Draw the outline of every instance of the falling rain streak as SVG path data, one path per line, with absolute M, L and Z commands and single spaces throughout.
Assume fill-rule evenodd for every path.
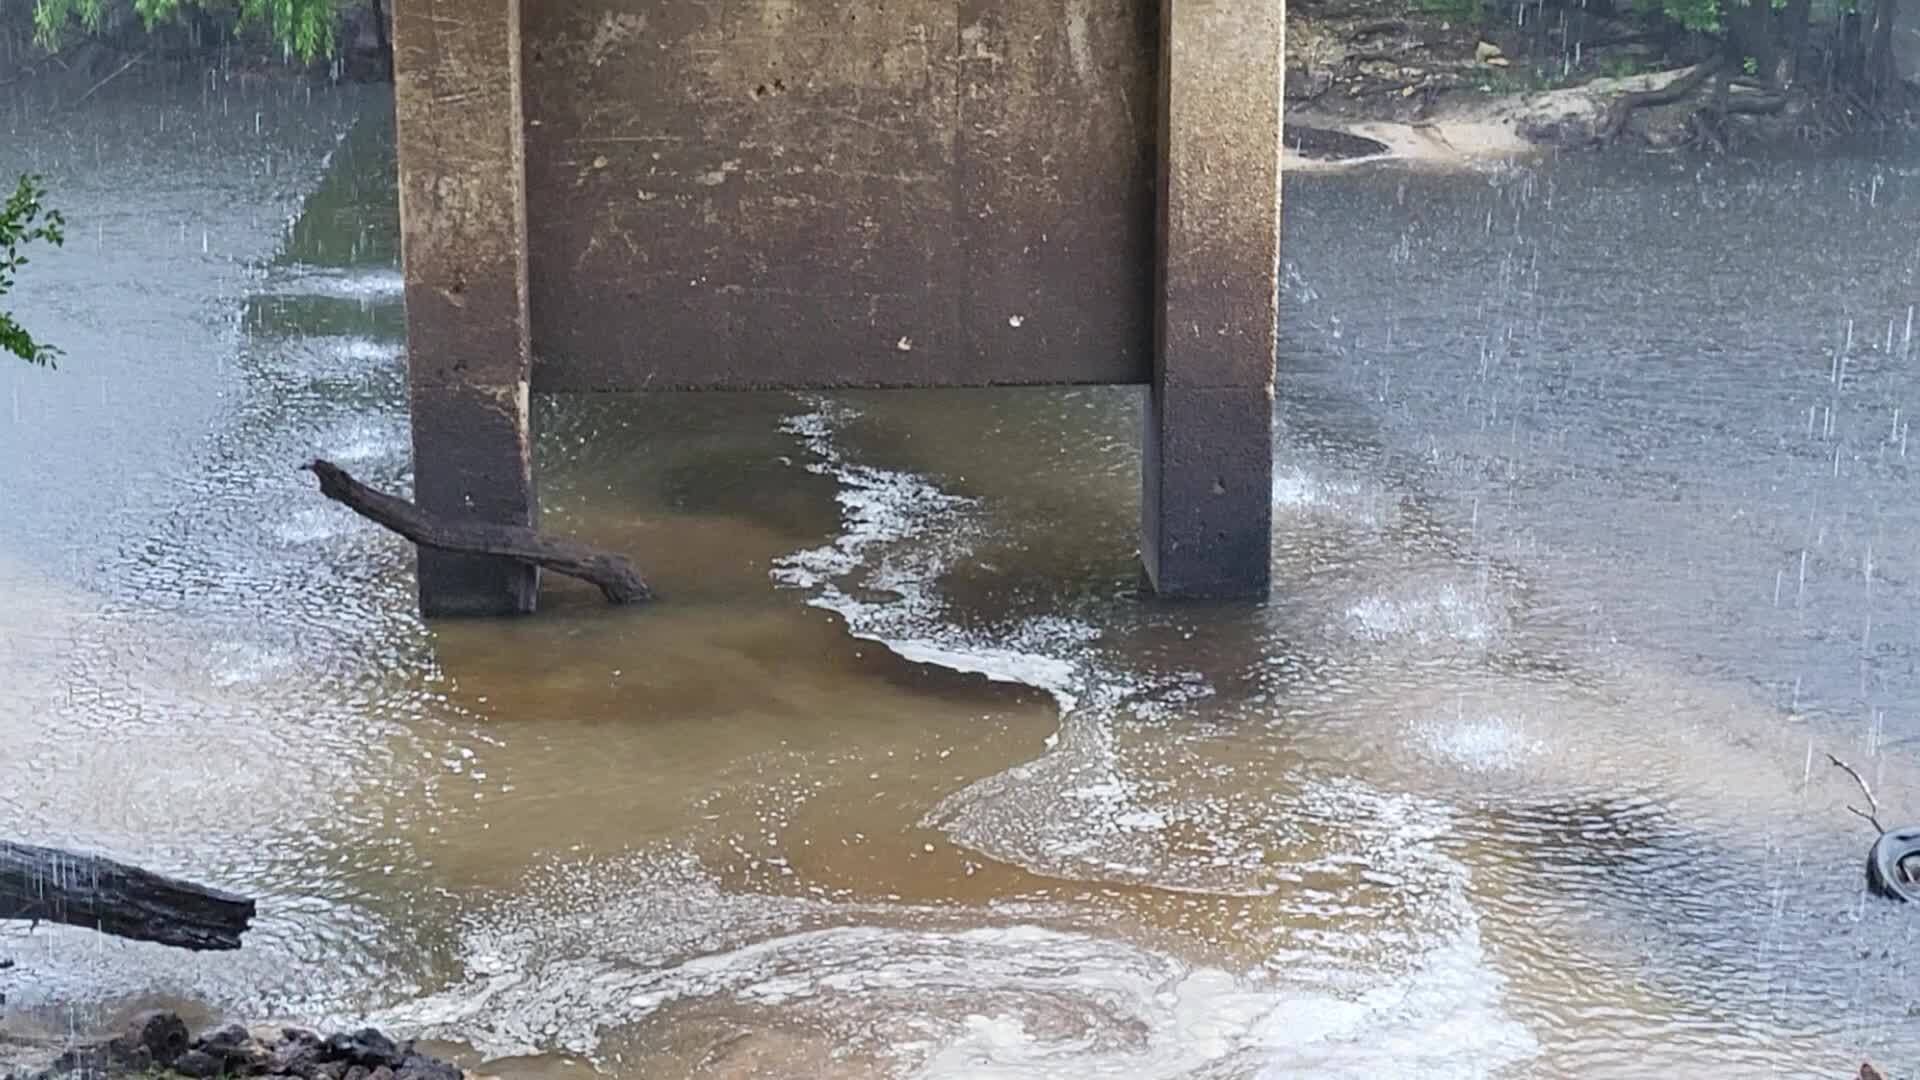
M 538 620 L 420 626 L 406 549 L 315 498 L 290 464 L 320 452 L 405 491 L 409 465 L 388 101 L 343 90 L 242 90 L 213 77 L 160 94 L 117 85 L 68 114 L 7 102 L 0 167 L 47 167 L 72 221 L 96 237 L 38 263 L 17 299 L 74 357 L 55 375 L 6 368 L 9 514 L 1 524 L 0 815 L 21 829 L 211 874 L 263 898 L 263 929 L 239 956 L 176 958 L 47 927 L 0 938 L 9 998 L 56 1033 L 109 1023 L 148 992 L 254 1017 L 381 1024 L 525 1059 L 488 1066 L 504 1075 L 684 1075 L 759 1057 L 869 1075 L 1450 1076 L 1743 1073 L 1842 1076 L 1862 1058 L 1916 1059 L 1910 917 L 1860 900 L 1860 832 L 1818 754 L 1852 756 L 1888 798 L 1919 807 L 1920 678 L 1904 662 L 1920 629 L 1920 511 L 1906 467 L 1914 303 L 1895 283 L 1920 272 L 1899 215 L 1920 196 L 1920 158 L 1761 162 L 1577 155 L 1459 175 L 1371 170 L 1290 179 L 1274 507 L 1278 599 L 1260 610 L 1163 608 L 1140 600 L 1134 547 L 1139 397 L 1129 389 L 542 399 L 538 458 L 545 506 L 559 528 L 643 555 L 669 600 L 623 619 L 556 583 Z

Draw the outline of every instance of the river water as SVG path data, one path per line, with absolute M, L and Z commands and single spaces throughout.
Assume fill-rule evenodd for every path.
M 1823 754 L 1857 763 L 1896 821 L 1920 814 L 1920 564 L 1907 419 L 1920 397 L 1909 327 L 1920 292 L 1920 151 L 1741 161 L 1576 156 L 1445 175 L 1382 167 L 1288 178 L 1275 489 L 1277 598 L 1263 608 L 1162 606 L 1141 598 L 1134 550 L 1139 392 L 1130 389 L 544 399 L 537 456 L 548 525 L 636 554 L 665 599 L 630 612 L 551 579 L 536 619 L 422 625 L 413 612 L 409 549 L 322 499 L 295 465 L 317 454 L 400 491 L 409 484 L 389 101 L 374 91 L 205 82 L 122 81 L 77 107 L 24 91 L 0 105 L 0 172 L 43 170 L 71 224 L 67 249 L 37 258 L 12 298 L 23 322 L 67 351 L 58 371 L 0 365 L 0 834 L 96 849 L 259 896 L 261 917 L 242 952 L 196 956 L 23 923 L 0 930 L 1 1039 L 49 1041 L 163 1000 L 195 1014 L 378 1025 L 428 1039 L 499 1076 L 1179 1077 L 1825 1075 L 1916 1058 L 1915 914 L 1864 896 L 1858 797 Z

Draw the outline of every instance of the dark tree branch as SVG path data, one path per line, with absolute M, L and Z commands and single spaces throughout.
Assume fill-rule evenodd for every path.
M 99 856 L 0 840 L 0 919 L 46 921 L 94 929 L 110 935 L 195 950 L 236 950 L 255 913 L 255 902 L 249 898 L 165 876 Z
M 627 558 L 571 541 L 552 538 L 528 527 L 449 519 L 423 509 L 413 503 L 366 486 L 329 461 L 317 460 L 301 467 L 316 474 L 323 494 L 420 546 L 460 553 L 509 558 L 590 582 L 599 588 L 609 602 L 619 604 L 651 599 L 651 590 Z

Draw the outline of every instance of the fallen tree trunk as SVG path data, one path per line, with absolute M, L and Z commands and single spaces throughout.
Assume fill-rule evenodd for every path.
M 99 856 L 0 840 L 0 919 L 46 921 L 89 928 L 115 936 L 194 950 L 236 950 L 255 913 L 255 902 L 250 898 L 172 878 Z
M 366 486 L 329 461 L 316 460 L 302 467 L 317 476 L 323 494 L 420 546 L 459 553 L 509 558 L 589 582 L 598 587 L 609 602 L 619 604 L 651 599 L 651 590 L 627 558 L 571 541 L 552 538 L 530 528 L 445 518 L 423 509 L 413 503 Z

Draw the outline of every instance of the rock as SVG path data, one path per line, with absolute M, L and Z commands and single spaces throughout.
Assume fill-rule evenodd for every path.
M 143 1046 L 119 1048 L 117 1039 L 107 1043 L 75 1047 L 60 1054 L 40 1076 L 47 1077 L 74 1074 L 85 1076 L 105 1074 L 117 1063 L 123 1068 L 144 1069 L 151 1060 L 151 1053 Z
M 147 1051 L 149 1065 L 169 1066 L 190 1048 L 190 1042 L 186 1023 L 176 1014 L 169 1011 L 156 1010 L 139 1013 L 132 1018 L 125 1033 L 116 1040 L 123 1053 L 132 1053 L 137 1047 Z
M 323 1060 L 324 1044 L 322 1039 L 314 1032 L 289 1027 L 282 1031 L 280 1041 L 272 1048 L 267 1071 L 278 1074 L 311 1079 L 316 1077 Z
M 195 1080 L 204 1080 L 218 1076 L 222 1073 L 224 1063 L 222 1059 L 205 1050 L 193 1049 L 182 1054 L 170 1065 L 172 1071 Z
M 409 1050 L 395 1074 L 395 1080 L 465 1080 L 464 1072 L 455 1065 Z
M 241 1024 L 229 1024 L 202 1034 L 193 1044 L 193 1048 L 207 1054 L 220 1062 L 221 1073 L 250 1075 L 268 1072 L 271 1065 L 273 1055 Z
M 241 1025 L 234 1022 L 201 1034 L 195 1041 L 195 1048 L 204 1049 L 210 1052 L 224 1052 L 244 1045 L 249 1039 L 248 1031 Z
M 468 1080 L 460 1068 L 417 1051 L 411 1042 L 400 1044 L 373 1028 L 323 1037 L 313 1031 L 289 1027 L 256 1027 L 251 1030 L 235 1023 L 212 1029 L 190 1040 L 184 1021 L 171 1012 L 151 1012 L 136 1016 L 124 1033 L 110 1040 L 73 1047 L 57 1057 L 45 1072 L 14 1074 L 0 1067 L 0 1077 L 10 1080 L 68 1080 L 75 1077 L 134 1078 L 160 1070 L 192 1080 L 269 1075 L 286 1080 Z
M 369 1070 L 380 1065 L 395 1066 L 401 1064 L 403 1056 L 398 1046 L 387 1036 L 375 1029 L 366 1028 L 354 1033 L 337 1033 L 326 1040 L 326 1052 L 330 1059 L 347 1061 L 350 1065 L 363 1067 Z
M 271 1071 L 272 1055 L 270 1050 L 256 1041 L 250 1041 L 237 1054 L 228 1058 L 228 1071 L 247 1075 L 261 1075 Z
M 1502 57 L 1503 51 L 1498 45 L 1481 39 L 1476 45 L 1475 57 L 1478 62 L 1487 63 L 1496 58 Z
M 193 1042 L 193 1048 L 203 1051 L 223 1061 L 241 1055 L 251 1039 L 244 1027 L 238 1024 L 229 1024 L 202 1034 Z
M 1335 80 L 1331 71 L 1314 69 L 1302 66 L 1288 67 L 1285 74 L 1284 91 L 1286 99 L 1296 101 L 1311 100 L 1326 92 Z

